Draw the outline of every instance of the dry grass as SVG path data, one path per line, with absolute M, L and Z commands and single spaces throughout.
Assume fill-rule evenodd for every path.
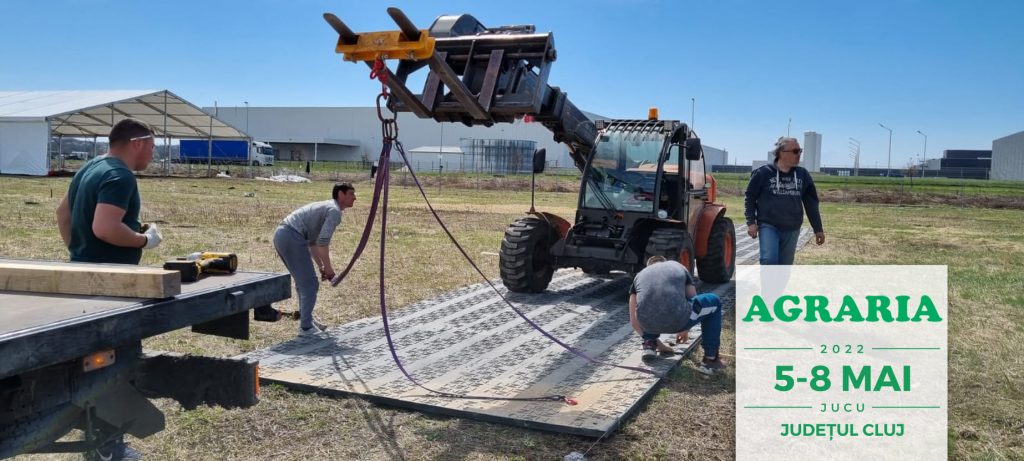
M 708 459 L 731 459 L 733 451 L 734 382 L 732 373 L 709 381 L 698 376 L 691 361 L 679 369 L 642 412 L 616 434 L 594 446 L 594 440 L 376 406 L 356 398 L 336 398 L 293 392 L 274 386 L 265 389 L 259 406 L 245 410 L 206 408 L 184 412 L 172 400 L 157 403 L 168 415 L 167 430 L 144 440 L 132 440 L 132 445 L 155 459 L 221 458 L 226 459 L 559 459 L 573 451 L 587 451 L 590 460 L 675 458 L 699 453 Z M 165 244 L 145 254 L 143 264 L 158 265 L 164 260 L 199 250 L 226 250 L 238 253 L 243 270 L 284 271 L 269 241 L 274 227 L 291 209 L 329 194 L 329 183 L 281 184 L 247 180 L 147 178 L 140 180 L 144 221 L 160 222 Z M 400 180 L 391 192 L 387 247 L 388 303 L 394 308 L 480 280 L 460 257 L 433 220 L 415 189 L 401 186 Z M 490 278 L 497 278 L 497 250 L 506 225 L 529 209 L 529 192 L 463 189 L 435 185 L 427 192 L 451 230 Z M 0 223 L 0 255 L 7 257 L 60 260 L 67 257 L 53 224 L 52 212 L 66 188 L 68 179 L 0 178 L 0 209 L 13 219 Z M 376 261 L 379 256 L 379 239 L 374 237 L 354 270 L 338 288 L 323 286 L 316 313 L 327 323 L 335 324 L 378 315 Z M 226 356 L 235 355 L 294 337 L 296 324 L 292 322 L 254 323 L 251 341 L 237 341 L 177 331 L 145 341 L 148 348 Z M 339 178 L 356 181 L 358 199 L 355 208 L 347 212 L 331 248 L 336 267 L 343 267 L 357 243 L 371 198 L 372 187 L 360 174 Z M 575 193 L 537 193 L 538 208 L 572 217 Z M 723 352 L 731 354 L 734 342 L 730 330 L 723 339 Z M 297 309 L 294 299 L 278 304 L 286 310 Z
M 332 398 L 266 387 L 260 405 L 243 411 L 206 408 L 184 413 L 171 400 L 158 403 L 168 414 L 168 430 L 150 438 L 131 442 L 153 459 L 215 458 L 220 459 L 560 459 L 570 451 L 587 451 L 590 460 L 708 458 L 734 458 L 734 374 L 708 380 L 697 376 L 689 359 L 669 378 L 646 407 L 609 438 L 595 445 L 593 440 L 375 406 L 356 398 Z M 1024 238 L 1019 230 L 1021 211 L 824 203 L 823 211 L 829 242 L 823 247 L 809 246 L 798 254 L 799 264 L 948 264 L 950 268 L 950 455 L 957 459 L 1024 459 L 1024 301 Z M 273 228 L 290 209 L 329 194 L 329 183 L 280 184 L 248 180 L 145 178 L 141 182 L 145 221 L 161 222 L 166 243 L 145 254 L 143 264 L 159 265 L 163 260 L 200 250 L 227 250 L 239 253 L 243 270 L 283 271 L 269 241 Z M 398 182 L 392 191 L 387 245 L 388 303 L 395 308 L 479 280 L 438 230 L 415 190 Z M 505 226 L 529 208 L 528 184 L 505 184 L 515 191 L 479 189 L 472 183 L 456 188 L 441 178 L 428 192 L 455 234 L 489 277 L 497 278 L 495 253 Z M 0 256 L 58 260 L 67 258 L 54 226 L 52 212 L 66 188 L 68 178 L 0 178 Z M 316 313 L 332 325 L 377 315 L 375 263 L 379 240 L 375 238 L 350 276 L 337 288 L 323 287 Z M 296 324 L 281 322 L 272 324 L 255 323 L 252 341 L 235 341 L 178 331 L 147 340 L 146 347 L 227 356 L 259 348 L 293 337 Z M 339 174 L 336 179 L 355 180 L 360 198 L 335 236 L 334 265 L 343 266 L 358 239 L 370 200 L 371 186 L 363 175 Z M 538 208 L 572 217 L 575 191 L 537 193 Z M 734 348 L 733 324 L 728 320 L 723 335 L 723 353 L 732 355 Z M 740 220 L 740 197 L 727 196 L 731 216 Z M 279 306 L 295 310 L 294 299 Z M 558 182 L 544 189 L 561 190 Z
M 889 206 L 827 204 L 824 209 L 828 244 L 823 247 L 808 246 L 798 255 L 798 262 L 804 264 L 938 264 L 949 266 L 949 453 L 951 459 L 1024 459 L 1024 295 L 1024 276 L 1019 269 L 1024 266 L 1024 235 L 1019 230 L 1019 222 L 1024 215 L 1021 211 L 940 207 L 912 208 Z

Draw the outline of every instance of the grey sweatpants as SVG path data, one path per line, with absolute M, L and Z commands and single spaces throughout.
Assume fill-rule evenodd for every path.
M 274 233 L 273 242 L 275 249 L 291 275 L 295 284 L 300 310 L 300 326 L 303 330 L 313 327 L 312 316 L 314 307 L 316 303 L 320 281 L 313 263 L 307 240 L 294 229 L 289 226 L 279 225 Z

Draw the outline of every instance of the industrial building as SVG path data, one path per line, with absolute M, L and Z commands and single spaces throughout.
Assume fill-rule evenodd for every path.
M 993 141 L 991 155 L 991 179 L 1008 180 L 1024 180 L 1024 131 L 1022 131 Z
M 712 166 L 719 165 L 728 165 L 729 161 L 728 155 L 728 151 L 705 145 L 703 145 L 703 152 L 704 152 L 706 168 L 710 169 Z
M 381 150 L 380 124 L 374 107 L 199 107 L 167 90 L 68 90 L 64 91 L 0 91 L 0 174 L 46 175 L 61 167 L 63 158 L 85 159 L 105 152 L 104 143 L 111 127 L 125 117 L 137 118 L 151 124 L 163 147 L 156 157 L 174 160 L 177 156 L 177 139 L 250 139 L 272 143 L 277 159 L 320 161 L 374 161 Z M 397 115 L 400 129 L 399 138 L 417 168 L 429 171 L 480 171 L 510 173 L 529 171 L 534 150 L 545 147 L 549 168 L 574 168 L 566 146 L 554 141 L 551 133 L 540 123 L 516 123 L 470 127 L 457 123 L 439 123 L 431 119 L 420 119 L 406 112 Z M 705 146 L 708 165 L 727 164 L 727 151 Z M 592 120 L 607 118 L 587 113 Z
M 1003 179 L 1024 180 L 1024 131 L 993 141 L 993 150 L 945 149 L 941 157 L 928 159 L 917 166 L 914 176 L 958 178 L 967 179 Z M 822 134 L 808 130 L 804 133 L 803 150 L 800 165 L 809 171 L 842 176 L 852 176 L 855 169 L 850 167 L 825 167 L 821 165 L 821 156 Z M 714 166 L 710 171 L 732 173 L 749 172 L 761 166 L 774 161 L 774 150 L 766 152 L 765 160 L 753 160 L 750 166 L 719 164 Z M 890 170 L 883 168 L 856 168 L 858 176 L 883 176 L 887 174 L 900 177 L 908 173 L 905 169 L 897 168 Z
M 380 123 L 375 107 L 204 107 L 204 111 L 241 128 L 257 140 L 267 142 L 273 146 L 278 159 L 312 161 L 373 161 L 379 156 L 382 144 Z M 483 149 L 480 140 L 529 141 L 529 146 L 523 143 L 513 143 L 518 149 L 515 158 L 523 169 L 532 159 L 533 149 L 546 148 L 548 165 L 552 167 L 573 167 L 566 146 L 555 142 L 551 134 L 543 125 L 518 121 L 512 124 L 496 124 L 491 127 L 478 126 L 471 127 L 458 123 L 440 123 L 430 119 L 421 119 L 410 113 L 398 113 L 399 140 L 421 170 L 436 170 L 443 165 L 445 171 L 467 170 L 476 169 L 477 161 L 483 162 L 485 151 L 500 155 L 509 155 L 510 146 L 497 141 L 484 143 L 489 149 Z
M 496 124 L 490 127 L 480 126 L 469 127 L 459 123 L 439 123 L 432 119 L 421 119 L 410 113 L 399 113 L 397 117 L 399 128 L 399 139 L 415 161 L 422 169 L 437 171 L 441 165 L 447 171 L 528 172 L 533 149 L 546 148 L 548 166 L 555 168 L 573 168 L 566 145 L 554 141 L 551 132 L 539 123 L 525 123 L 521 119 L 511 124 Z M 255 139 L 273 144 L 278 159 L 321 161 L 373 161 L 379 154 L 381 147 L 380 123 L 375 107 L 206 107 L 202 110 L 246 131 Z M 728 152 L 705 145 L 704 150 L 708 165 L 728 163 Z M 598 115 L 586 113 L 591 120 L 607 119 Z
M 936 175 L 942 177 L 976 179 L 989 179 L 992 168 L 992 150 L 976 150 L 954 149 L 952 150 L 944 150 L 942 157 L 939 161 L 939 170 Z M 931 171 L 927 173 L 931 177 Z

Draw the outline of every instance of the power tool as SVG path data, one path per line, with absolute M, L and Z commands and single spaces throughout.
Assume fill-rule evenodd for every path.
M 254 316 L 254 320 L 266 322 L 276 322 L 282 319 L 300 320 L 300 311 L 285 311 L 279 310 L 269 305 L 265 306 L 260 306 L 253 309 Z
M 166 261 L 163 267 L 166 270 L 175 270 L 181 272 L 181 282 L 186 283 L 194 282 L 208 274 L 230 274 L 236 271 L 238 264 L 238 257 L 233 253 L 204 251 L 192 253 L 184 257 L 180 257 L 170 261 Z

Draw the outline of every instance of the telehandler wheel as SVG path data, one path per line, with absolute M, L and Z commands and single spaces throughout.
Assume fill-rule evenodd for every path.
M 697 266 L 699 274 L 701 280 L 712 283 L 724 283 L 730 280 L 735 270 L 735 231 L 732 220 L 724 216 L 718 216 L 713 223 L 708 237 L 707 252 L 705 257 L 697 260 Z
M 674 260 L 680 262 L 692 275 L 694 271 L 694 246 L 691 237 L 685 229 L 665 228 L 660 228 L 653 231 L 646 247 L 646 255 L 641 267 L 646 264 L 646 260 L 652 256 L 659 255 L 664 257 L 669 260 Z
M 547 222 L 537 217 L 530 216 L 516 220 L 506 230 L 499 256 L 501 277 L 504 284 L 512 292 L 536 293 L 544 291 L 550 282 L 555 269 L 550 257 L 549 250 L 556 240 L 555 232 Z

